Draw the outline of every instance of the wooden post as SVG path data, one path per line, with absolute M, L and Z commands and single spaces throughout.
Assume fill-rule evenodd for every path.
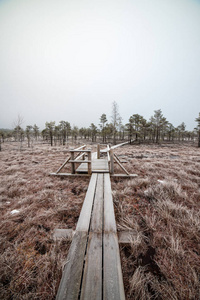
M 91 152 L 92 151 L 88 152 L 88 174 L 91 175 L 92 171 L 91 158 L 92 160 L 91 156 Z
M 110 173 L 113 174 L 114 172 L 114 160 L 113 149 L 110 149 Z
M 97 159 L 100 159 L 100 144 L 97 144 Z
M 75 163 L 73 162 L 71 162 L 71 174 L 75 174 Z M 75 152 L 71 151 L 71 160 L 74 161 L 74 153 Z

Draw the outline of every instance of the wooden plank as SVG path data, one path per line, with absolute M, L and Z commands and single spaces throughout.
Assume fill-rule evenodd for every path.
M 110 147 L 111 146 L 107 145 L 107 157 L 109 163 L 110 161 Z
M 89 229 L 89 227 L 91 215 L 93 203 L 96 188 L 97 178 L 97 174 L 92 174 L 88 188 L 83 205 L 81 211 L 77 225 L 76 230 L 77 231 L 88 231 Z
M 113 203 L 111 185 L 110 178 L 109 174 L 104 174 L 104 224 L 103 247 L 103 254 L 104 260 L 103 267 L 104 271 L 103 282 L 103 288 L 104 300 L 125 300 L 125 296 L 123 282 L 121 266 L 117 233 L 116 223 L 115 219 Z
M 114 232 L 116 233 L 117 231 L 115 218 L 114 211 L 113 203 L 111 185 L 110 178 L 109 174 L 104 174 L 104 232 Z
M 90 231 L 98 233 L 102 233 L 103 219 L 103 197 L 104 193 L 103 188 L 103 174 L 98 174 L 97 180 L 97 184 L 95 194 L 94 204 L 93 209 L 91 222 L 91 226 Z
M 78 300 L 81 282 L 83 265 L 84 263 L 85 252 L 87 241 L 87 232 L 76 232 L 72 241 L 67 258 L 67 261 L 65 265 L 62 277 L 56 298 L 58 300 Z
M 128 142 L 125 142 L 112 146 L 111 149 L 114 149 L 122 146 L 128 144 L 130 144 L 130 141 L 126 141 Z
M 110 233 L 104 233 L 103 242 L 104 260 L 103 269 L 104 267 L 103 286 L 103 292 L 104 296 L 103 299 L 106 300 L 125 300 L 125 297 L 123 281 L 121 266 L 119 250 L 117 235 L 117 234 L 112 232 Z
M 86 260 L 84 271 L 83 281 L 81 291 L 81 295 L 80 299 L 83 300 L 92 299 L 97 300 L 101 300 L 102 298 L 102 244 L 102 233 L 100 233 L 90 232 Z
M 94 201 L 92 216 L 88 246 L 86 258 L 86 262 L 84 271 L 83 282 L 81 290 L 81 300 L 88 299 L 102 300 L 102 247 L 103 213 L 103 174 L 99 174 L 97 177 L 97 182 Z
M 79 151 L 85 148 L 86 146 L 87 145 L 82 145 L 84 146 L 81 146 L 72 150 L 68 150 L 71 151 L 77 151 L 75 152 Z M 85 150 L 83 150 L 83 151 L 84 151 Z
M 114 178 L 134 178 L 138 176 L 137 174 L 128 174 L 130 175 L 124 174 L 111 174 L 110 176 Z
M 81 284 L 82 275 L 83 271 L 85 254 L 86 250 L 88 235 L 93 204 L 94 197 L 96 188 L 97 178 L 97 174 L 92 174 L 91 178 L 85 198 L 81 211 L 77 225 L 75 234 L 67 257 L 67 261 L 64 269 L 63 274 L 58 291 L 56 299 L 59 300 L 78 300 Z
M 95 169 L 96 171 L 100 171 L 102 170 L 106 172 L 107 171 L 109 171 L 108 162 L 106 159 L 95 159 L 94 161 L 93 159 L 92 166 L 93 164 L 92 169 L 94 173 Z
M 129 141 L 115 145 L 110 147 L 110 149 L 108 149 L 108 147 L 104 149 L 101 150 L 102 153 L 107 152 L 111 149 L 113 149 L 123 146 L 127 144 L 129 144 L 135 141 L 135 140 L 130 141 L 132 142 Z
M 87 153 L 91 152 L 91 149 L 87 149 L 83 150 L 73 149 L 75 150 L 68 150 L 68 152 L 86 152 Z
M 91 163 L 93 161 L 89 160 L 75 160 L 77 159 L 71 160 L 70 158 L 69 162 L 72 163 L 89 163 L 90 162 Z
M 78 174 L 64 173 L 57 173 L 59 174 L 55 173 L 51 173 L 48 175 L 53 176 L 68 177 L 90 177 L 90 175 L 86 173 Z
M 64 166 L 69 162 L 70 158 L 71 157 L 68 157 L 58 170 L 57 169 L 56 173 L 59 173 Z
M 118 155 L 114 154 L 114 158 L 117 163 L 126 174 L 129 175 L 128 171 L 124 168 L 117 156 Z
M 99 172 L 104 173 L 109 172 L 109 170 L 108 161 L 105 159 L 93 159 L 92 162 L 92 172 Z M 76 170 L 76 172 L 80 173 L 84 172 L 84 173 L 88 172 L 88 168 L 87 165 L 83 164 L 81 164 Z
M 84 159 L 85 153 L 83 151 L 80 155 L 75 158 L 75 160 L 78 160 L 82 158 L 83 157 Z M 82 159 L 82 161 L 83 161 L 83 160 Z
M 97 159 L 97 152 L 94 152 L 90 155 L 92 155 L 92 160 Z

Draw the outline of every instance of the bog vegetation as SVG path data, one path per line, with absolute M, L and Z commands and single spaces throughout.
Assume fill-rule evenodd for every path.
M 107 128 L 112 126 L 107 123 L 105 114 L 101 119 L 101 128 L 92 133 L 92 127 L 88 128 L 86 137 L 81 130 L 73 128 L 66 122 L 62 122 L 57 126 L 53 123 L 46 123 L 45 134 L 40 132 L 36 125 L 24 131 L 18 128 L 11 132 L 6 132 L 2 140 L 2 147 L 0 165 L 0 208 L 1 212 L 0 225 L 0 299 L 55 299 L 62 272 L 62 268 L 65 262 L 71 241 L 67 239 L 53 240 L 53 233 L 56 228 L 76 229 L 76 225 L 89 182 L 89 178 L 67 179 L 50 177 L 49 173 L 56 171 L 66 158 L 68 149 L 87 143 L 89 148 L 93 147 L 92 140 L 104 143 L 127 139 L 136 140 L 131 144 L 114 150 L 129 172 L 137 174 L 138 178 L 130 179 L 112 179 L 112 185 L 114 204 L 118 231 L 132 231 L 132 238 L 129 243 L 120 244 L 120 251 L 126 299 L 200 299 L 200 151 L 198 147 L 199 118 L 197 130 L 190 134 L 181 128 L 170 133 L 168 125 L 157 125 L 153 123 L 148 127 L 136 126 L 134 114 L 125 129 L 120 131 L 116 124 L 115 138 L 113 131 L 109 135 Z
M 29 148 L 35 138 L 36 141 L 41 136 L 44 142 L 48 142 L 51 146 L 56 145 L 65 145 L 68 140 L 77 141 L 78 138 L 94 142 L 100 139 L 104 143 L 111 143 L 116 144 L 117 140 L 126 140 L 140 142 L 148 142 L 159 143 L 165 141 L 173 142 L 176 141 L 191 141 L 198 140 L 198 145 L 200 148 L 200 112 L 198 118 L 196 118 L 197 126 L 193 131 L 187 131 L 185 123 L 183 122 L 175 128 L 163 115 L 161 110 L 155 110 L 153 115 L 148 122 L 143 116 L 136 114 L 131 115 L 127 124 L 123 124 L 118 110 L 118 106 L 116 102 L 113 102 L 112 107 L 111 123 L 108 122 L 106 114 L 104 112 L 100 117 L 98 126 L 93 123 L 88 127 L 77 128 L 77 126 L 73 126 L 67 121 L 60 121 L 58 125 L 56 125 L 55 121 L 45 122 L 45 129 L 40 131 L 38 126 L 35 124 L 26 126 L 26 129 L 22 129 L 23 119 L 20 115 L 14 123 L 14 129 L 10 130 L 0 129 L 0 152 L 1 150 L 1 145 L 5 140 L 10 141 L 17 141 L 22 143 L 26 139 Z

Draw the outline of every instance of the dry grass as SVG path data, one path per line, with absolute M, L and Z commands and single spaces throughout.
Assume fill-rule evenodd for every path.
M 174 145 L 163 147 L 162 146 L 127 146 L 126 148 L 116 149 L 117 154 L 123 157 L 125 151 L 128 158 L 127 169 L 133 173 L 137 173 L 139 177 L 130 181 L 114 180 L 112 184 L 118 230 L 129 229 L 133 229 L 136 233 L 131 244 L 121 246 L 121 254 L 123 273 L 127 299 L 200 299 L 200 210 L 200 149 L 191 146 L 183 145 Z
M 118 230 L 134 230 L 135 234 L 131 243 L 120 247 L 126 298 L 133 299 L 200 299 L 200 215 L 199 211 L 200 195 L 200 150 L 192 146 L 183 145 L 168 145 L 164 147 L 152 145 L 135 145 L 118 148 L 114 151 L 124 163 L 129 172 L 139 174 L 137 178 L 129 180 L 112 180 L 112 186 Z M 71 242 L 65 239 L 56 242 L 51 238 L 54 228 L 70 228 L 75 229 L 89 181 L 88 179 L 63 179 L 48 176 L 50 172 L 56 171 L 68 155 L 62 151 L 68 147 L 51 147 L 41 144 L 35 145 L 30 149 L 24 147 L 22 152 L 17 151 L 17 147 L 14 143 L 3 145 L 3 150 L 0 154 L 0 208 L 1 212 L 0 227 L 0 299 L 54 299 L 58 288 L 64 262 Z
M 61 164 L 66 158 L 67 153 L 62 152 L 63 148 L 55 147 L 52 149 L 45 145 L 37 145 L 32 149 L 19 152 L 14 149 L 15 144 L 7 144 L 1 153 L 0 172 L 0 208 L 1 212 L 0 229 L 0 299 L 54 299 L 57 291 L 62 272 L 62 267 L 67 255 L 70 244 L 69 240 L 60 240 L 55 242 L 52 238 L 52 234 L 55 228 L 70 228 L 75 229 L 87 188 L 88 183 L 88 179 L 62 179 L 48 176 L 50 172 L 56 171 Z

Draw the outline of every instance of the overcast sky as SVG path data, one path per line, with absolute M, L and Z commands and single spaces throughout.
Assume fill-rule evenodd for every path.
M 154 110 L 161 109 L 168 121 L 177 127 L 182 122 L 186 122 L 186 129 L 191 130 L 196 126 L 195 119 L 200 111 L 200 1 L 196 0 L 30 0 L 0 0 L 0 128 L 12 128 L 18 114 L 24 118 L 23 126 L 36 124 L 43 130 L 46 121 L 69 121 L 73 125 L 89 127 L 92 122 L 98 125 L 100 116 L 105 112 L 110 122 L 112 102 L 116 101 L 119 106 L 119 111 L 124 123 L 127 123 L 130 116 L 137 113 L 142 115 L 148 120 L 154 114 Z

